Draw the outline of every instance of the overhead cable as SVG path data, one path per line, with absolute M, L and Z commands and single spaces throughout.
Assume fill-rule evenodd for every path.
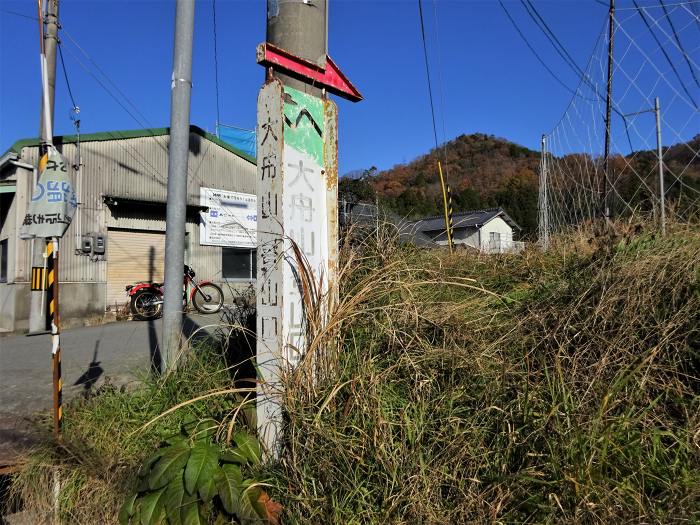
M 72 105 L 74 109 L 78 107 L 75 101 L 72 91 L 70 83 L 68 77 L 64 59 L 62 51 L 62 46 L 59 40 L 58 44 L 59 55 L 64 76 L 67 88 Z
M 431 80 L 425 32 L 422 5 L 422 1 L 418 0 L 419 14 L 422 39 L 427 79 L 427 83 L 429 95 L 429 99 L 431 111 L 435 145 L 436 151 L 438 148 L 438 140 L 433 97 Z
M 530 43 L 516 22 L 507 9 L 502 0 L 498 0 L 503 10 L 518 34 L 533 54 L 550 75 L 566 90 L 576 96 L 586 98 L 571 88 L 560 79 L 545 62 Z
M 684 48 L 676 29 L 665 4 L 664 0 L 660 0 L 664 13 L 672 30 L 675 40 L 680 51 L 690 70 L 692 76 L 696 84 L 700 88 L 700 82 L 699 82 L 692 64 L 691 63 L 688 54 Z
M 637 0 L 633 0 L 633 3 L 637 9 L 637 10 L 645 25 L 659 47 L 684 91 L 694 106 L 697 111 L 698 105 L 690 93 L 679 73 L 676 67 L 663 46 L 654 32 L 648 20 L 643 8 L 639 7 Z
M 213 20 L 213 32 L 214 54 L 215 83 L 216 101 L 216 135 L 219 136 L 219 126 L 221 121 L 220 116 L 219 80 L 218 72 L 219 68 L 218 63 L 217 31 L 216 10 L 216 0 L 212 0 Z

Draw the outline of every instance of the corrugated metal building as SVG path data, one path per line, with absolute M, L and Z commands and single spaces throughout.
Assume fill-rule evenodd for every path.
M 124 285 L 140 280 L 162 280 L 163 270 L 169 132 L 166 128 L 88 134 L 80 136 L 81 175 L 76 179 L 77 169 L 73 170 L 80 205 L 62 241 L 60 263 L 62 320 L 70 324 L 102 318 L 106 310 L 126 301 Z M 201 206 L 200 188 L 211 188 L 255 195 L 255 159 L 192 125 L 190 134 L 186 260 L 202 278 L 236 284 L 250 282 L 254 277 L 254 252 L 250 250 L 200 244 L 200 221 L 206 209 Z M 19 239 L 19 233 L 31 194 L 40 143 L 35 139 L 18 141 L 0 159 L 0 328 L 18 330 L 27 329 L 32 242 Z M 70 166 L 78 166 L 77 136 L 55 137 L 55 144 Z M 104 256 L 82 251 L 82 241 L 96 234 L 105 236 L 106 248 Z

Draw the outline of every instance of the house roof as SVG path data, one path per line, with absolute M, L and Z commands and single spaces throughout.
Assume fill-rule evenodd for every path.
M 420 247 L 425 247 L 436 246 L 431 238 L 417 229 L 412 222 L 406 220 L 380 207 L 380 220 L 386 223 L 390 223 L 395 227 L 398 234 L 399 241 L 403 243 L 411 243 Z M 350 224 L 363 224 L 371 227 L 375 226 L 377 219 L 377 208 L 375 204 L 359 202 L 346 205 L 348 207 L 341 207 L 341 215 L 340 219 L 343 226 L 347 226 Z
M 144 129 L 115 131 L 80 134 L 80 141 L 85 142 L 118 140 L 169 135 L 170 128 L 146 128 Z M 196 126 L 190 125 L 190 132 L 198 135 L 212 142 L 243 159 L 255 164 L 256 158 L 223 141 L 211 134 Z M 1 157 L 3 157 L 9 153 L 16 153 L 18 156 L 23 148 L 37 146 L 41 143 L 39 138 L 31 138 L 29 139 L 21 139 L 15 142 Z M 65 135 L 63 136 L 55 136 L 53 140 L 54 144 L 73 143 L 77 142 L 77 135 Z
M 497 208 L 490 208 L 478 210 L 472 210 L 453 214 L 453 226 L 455 229 L 460 228 L 479 228 L 496 217 L 500 217 L 513 228 L 520 230 L 520 226 L 514 221 L 510 217 L 501 207 Z M 418 230 L 422 232 L 445 230 L 445 220 L 444 216 L 434 216 L 417 220 L 412 222 Z

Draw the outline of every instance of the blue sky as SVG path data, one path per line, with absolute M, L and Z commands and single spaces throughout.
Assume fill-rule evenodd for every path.
M 572 96 L 548 74 L 525 46 L 496 0 L 468 1 L 423 0 L 440 137 L 452 138 L 463 133 L 482 132 L 501 136 L 537 150 L 541 133 L 552 130 Z M 416 1 L 330 0 L 329 53 L 366 98 L 357 105 L 340 99 L 340 173 L 375 165 L 382 169 L 411 160 L 434 145 Z M 81 111 L 82 132 L 168 126 L 169 118 L 172 35 L 175 8 L 173 1 L 90 1 L 62 0 L 60 16 L 63 27 L 64 56 L 72 90 Z M 35 16 L 35 2 L 2 0 L 0 7 L 0 145 L 2 152 L 17 139 L 37 135 L 40 93 L 37 22 L 7 12 Z M 247 128 L 255 127 L 255 105 L 264 70 L 255 63 L 255 47 L 265 36 L 265 1 L 216 0 L 219 58 L 219 81 L 222 122 Z M 674 95 L 680 88 L 672 82 L 658 83 L 659 74 L 670 74 L 652 42 L 644 42 L 645 30 L 626 8 L 632 1 L 619 0 L 620 14 L 632 36 L 658 65 L 659 72 L 648 67 L 635 76 L 634 47 L 621 43 L 622 70 L 616 90 L 626 111 L 637 111 L 647 103 L 641 93 L 653 92 L 670 101 L 665 142 L 672 143 L 677 136 L 687 139 L 700 131 L 697 116 Z M 607 8 L 594 0 L 534 0 L 535 5 L 575 60 L 583 69 L 606 19 Z M 197 1 L 196 14 L 191 123 L 213 132 L 216 118 L 212 5 L 210 0 Z M 564 83 L 574 89 L 579 81 L 540 33 L 519 1 L 507 0 L 506 6 L 548 65 Z M 56 94 L 55 134 L 72 133 L 71 104 L 60 68 Z M 673 12 L 694 63 L 699 63 L 700 29 L 693 27 L 689 10 Z M 633 147 L 647 146 L 654 118 L 639 117 L 640 135 Z M 672 55 L 694 98 L 700 101 L 700 90 L 694 85 L 681 56 Z M 78 60 L 130 108 L 131 116 L 110 97 Z M 646 86 L 635 96 L 631 81 Z M 622 134 L 615 143 L 624 152 Z M 90 56 L 90 62 L 68 35 Z M 100 75 L 95 64 L 106 73 L 110 80 Z M 129 103 L 119 96 L 117 89 L 127 95 Z M 639 0 L 643 6 L 655 3 L 651 0 Z

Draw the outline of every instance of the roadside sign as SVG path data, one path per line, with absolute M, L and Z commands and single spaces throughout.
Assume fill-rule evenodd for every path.
M 77 199 L 65 159 L 55 148 L 50 147 L 48 154 L 42 157 L 40 164 L 41 173 L 22 225 L 20 231 L 20 239 L 62 237 L 70 224 L 77 207 Z

